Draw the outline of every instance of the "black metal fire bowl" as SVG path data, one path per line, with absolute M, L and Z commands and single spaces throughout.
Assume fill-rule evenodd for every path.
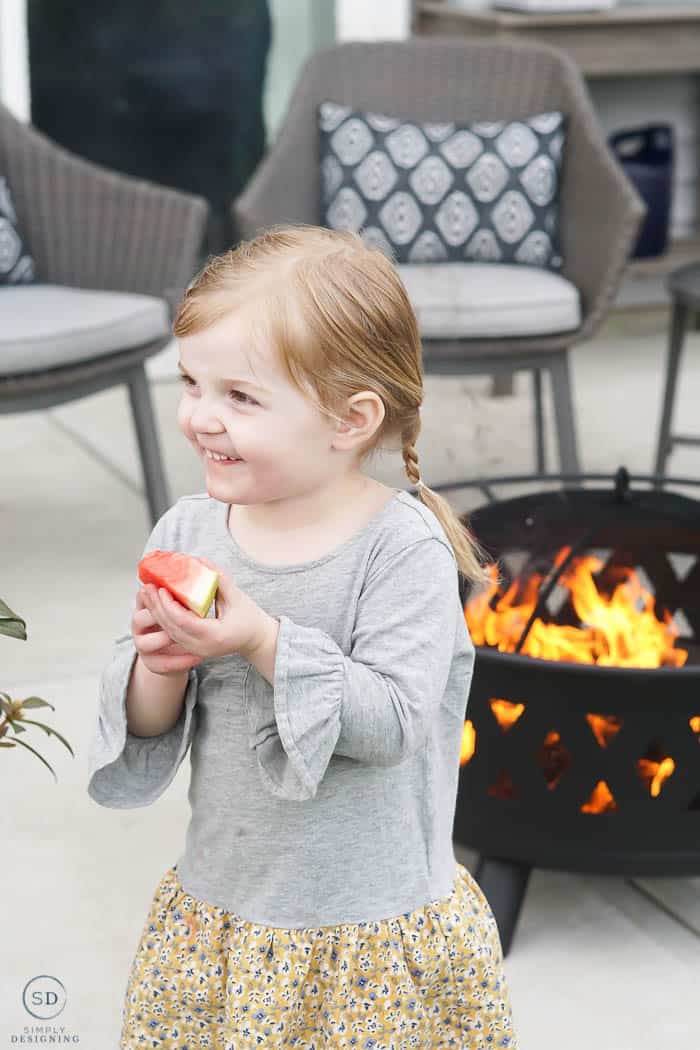
M 623 467 L 615 476 L 585 475 L 565 478 L 575 487 L 540 492 L 488 504 L 462 517 L 491 557 L 497 559 L 505 582 L 532 569 L 544 574 L 537 611 L 547 620 L 579 624 L 572 607 L 564 602 L 553 615 L 547 603 L 555 587 L 554 555 L 563 546 L 571 546 L 571 555 L 593 551 L 608 559 L 597 578 L 603 586 L 622 567 L 637 569 L 660 608 L 682 612 L 687 631 L 675 642 L 690 653 L 685 666 L 647 669 L 547 660 L 479 645 L 466 715 L 476 731 L 474 753 L 461 765 L 453 838 L 481 855 L 475 872 L 496 916 L 505 954 L 509 948 L 532 867 L 628 876 L 700 874 L 700 727 L 690 721 L 700 716 L 700 502 L 660 488 L 633 490 L 630 482 L 659 482 L 649 476 L 630 478 Z M 558 475 L 465 481 L 430 487 L 438 491 L 468 486 L 480 488 L 493 500 L 492 486 L 557 481 Z M 523 706 L 521 714 L 507 730 L 500 725 L 491 706 L 494 699 Z M 672 760 L 674 768 L 653 795 L 648 764 Z M 607 740 L 593 731 L 590 716 L 616 729 Z M 602 783 L 606 803 L 596 809 L 593 792 Z M 605 479 L 607 488 L 583 488 L 578 482 Z M 699 485 L 694 479 L 665 479 L 665 484 Z

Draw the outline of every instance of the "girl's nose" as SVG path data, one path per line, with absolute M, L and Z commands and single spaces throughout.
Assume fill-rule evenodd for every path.
M 211 406 L 202 399 L 201 399 L 190 415 L 190 422 L 193 429 L 199 432 L 222 431 L 222 423 L 218 418 L 213 406 Z

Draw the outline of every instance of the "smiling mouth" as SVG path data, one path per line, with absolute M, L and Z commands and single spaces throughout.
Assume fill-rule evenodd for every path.
M 202 449 L 204 457 L 210 462 L 228 464 L 236 463 L 242 461 L 240 457 L 234 457 L 236 458 L 229 457 L 221 458 L 211 455 L 206 449 Z

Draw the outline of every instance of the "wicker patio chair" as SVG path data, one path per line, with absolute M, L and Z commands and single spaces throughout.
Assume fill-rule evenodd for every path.
M 209 207 L 202 198 L 113 172 L 68 152 L 31 126 L 21 123 L 0 105 L 0 173 L 7 178 L 17 214 L 18 227 L 35 262 L 37 283 L 0 287 L 0 414 L 43 410 L 122 383 L 127 385 L 139 449 L 149 513 L 153 525 L 170 505 L 145 367 L 146 359 L 160 351 L 172 338 L 170 327 L 174 305 L 195 270 Z
M 574 330 L 470 338 L 468 323 L 443 339 L 426 322 L 445 264 L 398 266 L 417 313 L 422 336 L 424 372 L 445 374 L 510 373 L 526 368 L 533 372 L 537 460 L 538 472 L 545 468 L 541 373 L 550 371 L 559 456 L 563 472 L 577 473 L 579 468 L 567 349 L 594 335 L 609 308 L 645 212 L 645 205 L 608 149 L 580 71 L 566 53 L 542 43 L 491 38 L 472 40 L 425 36 L 400 41 L 342 43 L 313 53 L 302 69 L 278 135 L 241 195 L 231 205 L 243 238 L 279 222 L 319 223 L 321 214 L 317 105 L 327 99 L 366 111 L 381 112 L 407 120 L 440 122 L 516 118 L 559 109 L 569 117 L 562 175 L 560 211 L 563 276 L 578 292 L 580 307 Z M 460 285 L 443 288 L 436 306 L 444 308 L 454 294 L 465 303 L 468 316 L 470 293 L 478 306 L 468 278 L 488 266 L 465 261 Z

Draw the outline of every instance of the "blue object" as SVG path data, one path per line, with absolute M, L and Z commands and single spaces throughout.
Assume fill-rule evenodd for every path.
M 622 130 L 610 136 L 608 142 L 621 166 L 644 200 L 647 206 L 647 213 L 630 258 L 651 257 L 663 254 L 667 246 L 669 226 L 674 156 L 674 140 L 672 127 L 668 124 L 653 124 L 633 129 Z

